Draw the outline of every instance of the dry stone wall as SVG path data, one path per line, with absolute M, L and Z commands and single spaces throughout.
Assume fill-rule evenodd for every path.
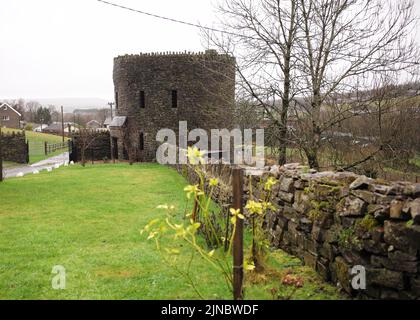
M 255 191 L 260 182 L 271 176 L 278 179 L 279 183 L 274 186 L 272 202 L 277 209 L 267 215 L 266 228 L 272 245 L 298 257 L 307 265 L 316 270 L 324 279 L 338 285 L 350 295 L 370 299 L 420 299 L 420 289 L 419 257 L 420 251 L 420 184 L 375 180 L 348 172 L 317 172 L 295 163 L 280 167 L 274 166 L 261 171 L 260 175 L 246 176 L 244 182 L 245 202 L 249 195 L 250 185 Z M 220 182 L 212 199 L 227 209 L 232 200 L 231 181 L 231 166 L 215 164 L 207 166 L 206 171 L 209 176 L 219 178 Z M 364 266 L 366 273 L 366 290 L 354 290 L 351 284 L 352 276 L 351 271 L 354 266 Z M 190 166 L 180 165 L 176 169 L 194 184 L 197 177 Z

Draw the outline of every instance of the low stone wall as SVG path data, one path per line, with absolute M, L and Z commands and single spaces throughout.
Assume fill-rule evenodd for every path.
M 8 161 L 20 163 L 24 164 L 25 163 L 29 163 L 29 152 L 28 145 L 26 139 L 25 133 L 14 133 L 9 134 L 2 134 L 2 146 L 3 160 Z
M 85 160 L 90 161 L 111 160 L 111 150 L 110 133 L 107 131 L 93 131 L 81 136 L 77 134 L 72 135 L 72 139 L 70 143 L 71 147 L 70 157 L 70 161 L 79 162 L 81 161 L 82 153 L 82 148 L 85 148 Z
M 283 167 L 273 166 L 262 171 L 260 176 L 246 176 L 244 180 L 245 200 L 249 198 L 249 185 L 255 190 L 260 181 L 272 176 L 280 181 L 273 188 L 273 196 L 271 200 L 277 209 L 267 215 L 267 232 L 272 245 L 298 257 L 315 270 L 326 280 L 338 285 L 350 295 L 362 298 L 379 299 L 420 299 L 420 184 L 374 180 L 348 172 L 316 172 L 298 164 L 291 164 Z M 224 165 L 208 165 L 206 171 L 209 176 L 219 178 L 220 182 L 213 197 L 216 202 L 227 209 L 231 203 L 231 167 Z M 351 283 L 352 277 L 351 270 L 356 266 L 364 266 L 366 273 L 366 290 L 353 290 Z M 197 180 L 192 166 L 179 165 L 176 169 L 194 184 Z

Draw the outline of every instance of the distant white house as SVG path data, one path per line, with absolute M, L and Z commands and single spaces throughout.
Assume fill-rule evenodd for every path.
M 64 132 L 67 133 L 69 133 L 69 129 L 71 134 L 71 132 L 78 132 L 79 130 L 78 125 L 76 123 L 70 122 L 66 122 L 64 123 L 65 127 Z
M 34 132 L 44 132 L 54 134 L 61 134 L 62 132 L 62 123 L 60 122 L 54 122 L 49 125 L 45 124 L 38 126 L 33 129 Z M 70 128 L 70 132 L 76 132 L 79 130 L 76 124 L 72 122 L 64 122 L 64 133 L 68 134 Z

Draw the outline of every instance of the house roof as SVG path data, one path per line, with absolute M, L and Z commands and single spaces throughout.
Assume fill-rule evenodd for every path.
M 101 125 L 98 121 L 94 120 L 92 120 L 87 123 L 88 126 L 93 125 L 99 125 L 100 126 Z
M 42 130 L 60 131 L 62 130 L 62 124 L 59 122 L 55 122 L 51 124 L 47 127 Z
M 115 116 L 109 126 L 112 127 L 121 127 L 125 124 L 126 120 L 126 116 L 116 116 L 116 118 Z
M 109 125 L 112 121 L 111 117 L 107 117 L 104 122 L 104 125 Z
M 3 107 L 9 108 L 16 113 L 21 117 L 21 114 L 16 110 L 8 104 L 7 103 L 3 103 L 2 105 L 1 103 L 0 109 L 5 108 Z

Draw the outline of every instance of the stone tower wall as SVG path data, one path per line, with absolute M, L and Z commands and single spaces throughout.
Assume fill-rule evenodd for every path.
M 235 88 L 235 58 L 225 55 L 220 55 L 213 51 L 193 54 L 186 53 L 148 54 L 119 56 L 114 61 L 114 82 L 117 105 L 117 116 L 127 116 L 126 131 L 120 137 L 124 136 L 127 151 L 135 161 L 154 161 L 157 146 L 156 133 L 163 128 L 168 128 L 173 130 L 178 134 L 179 121 L 188 121 L 188 130 L 199 128 L 207 130 L 224 128 L 231 129 L 233 125 L 233 112 Z M 172 90 L 177 90 L 177 108 L 172 107 Z M 144 151 L 140 150 L 140 136 L 142 132 L 144 139 Z M 141 91 L 144 92 L 145 108 L 141 107 Z

